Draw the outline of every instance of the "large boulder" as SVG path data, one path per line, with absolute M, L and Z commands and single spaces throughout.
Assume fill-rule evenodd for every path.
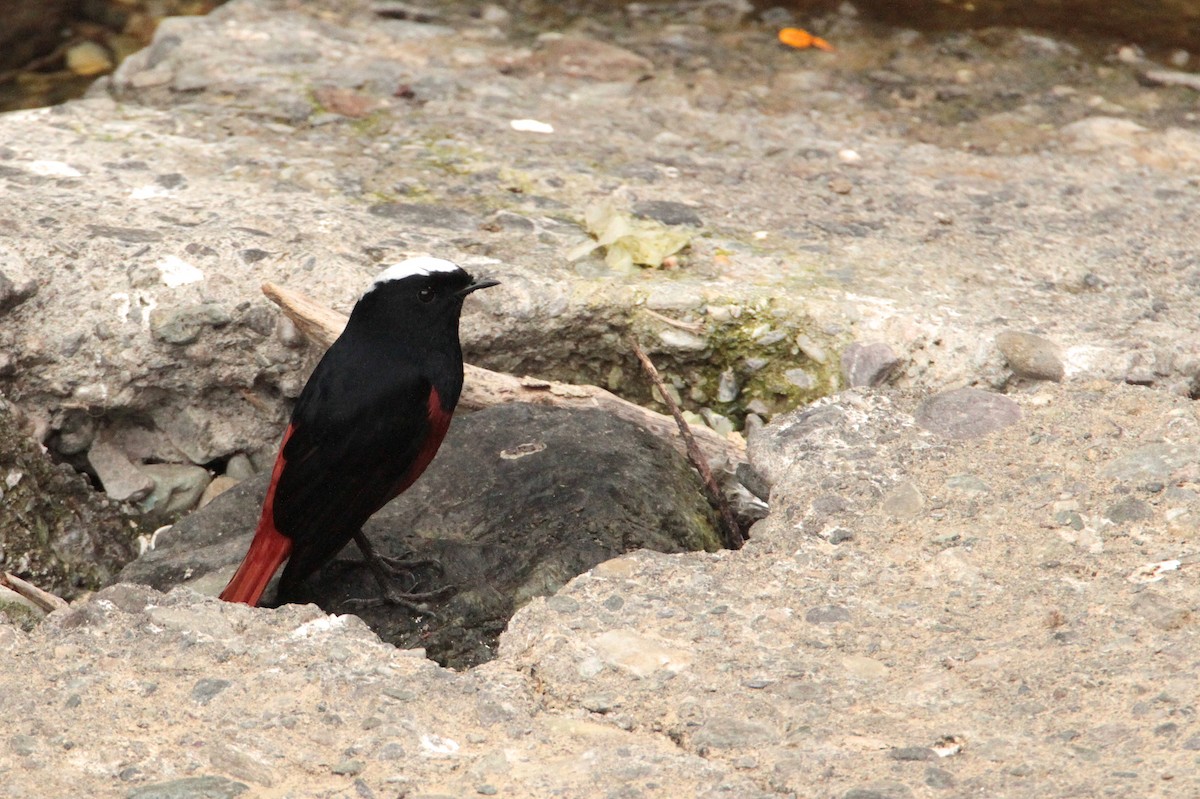
M 713 516 L 694 473 L 680 454 L 638 427 L 605 413 L 516 404 L 495 407 L 457 418 L 436 460 L 416 484 L 374 516 L 364 529 L 382 555 L 436 558 L 444 573 L 421 571 L 419 589 L 455 586 L 453 597 L 430 605 L 434 615 L 423 619 L 404 607 L 358 607 L 352 600 L 379 596 L 378 586 L 353 544 L 309 583 L 309 599 L 332 613 L 358 613 L 383 639 L 404 646 L 423 646 L 437 660 L 461 667 L 491 658 L 496 638 L 516 608 L 535 596 L 548 596 L 591 566 L 631 550 L 645 548 L 671 553 L 719 547 Z M 157 547 L 121 572 L 121 579 L 165 590 L 180 583 L 213 594 L 222 587 L 245 552 L 261 508 L 267 480 L 262 476 L 235 487 L 159 536 Z

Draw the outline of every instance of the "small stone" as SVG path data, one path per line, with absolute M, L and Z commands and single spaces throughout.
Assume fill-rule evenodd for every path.
M 159 514 L 168 515 L 184 512 L 195 507 L 212 479 L 208 471 L 201 467 L 185 464 L 145 464 L 138 468 L 154 480 L 154 489 L 140 504 L 144 512 L 154 511 Z
M 805 617 L 806 621 L 813 624 L 833 624 L 849 622 L 851 618 L 849 611 L 844 607 L 836 605 L 826 605 L 812 608 L 806 612 Z
M 882 782 L 851 789 L 844 794 L 841 799 L 912 799 L 913 795 L 912 791 L 905 784 L 894 782 Z
M 218 475 L 206 486 L 197 503 L 197 507 L 204 507 L 221 494 L 237 485 L 239 481 L 226 475 Z
M 703 223 L 701 219 L 693 208 L 683 203 L 671 201 L 648 201 L 634 204 L 632 210 L 635 216 L 652 219 L 668 225 L 686 225 L 701 227 Z
M 139 787 L 126 794 L 126 799 L 233 799 L 248 790 L 247 784 L 234 781 L 222 776 L 191 777 Z
M 889 753 L 889 758 L 900 761 L 927 761 L 937 759 L 936 753 L 928 747 L 922 746 L 910 746 L 892 749 Z
M 972 474 L 959 474 L 947 479 L 945 485 L 947 490 L 962 494 L 968 497 L 976 497 L 990 493 L 990 486 L 985 482 Z
M 719 376 L 718 393 L 718 401 L 723 402 L 732 402 L 736 399 L 740 392 L 740 386 L 738 385 L 736 376 L 732 370 L 726 370 Z
M 1150 480 L 1167 481 L 1175 470 L 1195 461 L 1196 456 L 1193 448 L 1178 444 L 1157 443 L 1142 446 L 1113 461 L 1101 470 L 1101 476 L 1125 482 L 1144 482 Z
M 887 344 L 877 343 L 866 345 L 855 342 L 849 345 L 842 353 L 841 364 L 843 374 L 848 387 L 875 387 L 885 384 L 899 371 L 902 363 Z
M 928 767 L 925 772 L 925 784 L 930 787 L 937 788 L 949 788 L 955 786 L 955 780 L 953 774 L 946 770 L 934 767 Z
M 134 502 L 141 501 L 155 489 L 155 480 L 136 466 L 120 449 L 108 441 L 102 439 L 95 442 L 88 452 L 88 460 L 103 488 L 110 498 L 119 502 L 129 501 Z
M 809 390 L 816 387 L 816 379 L 805 370 L 796 368 L 786 370 L 783 374 L 785 380 L 792 385 L 805 390 Z
M 708 342 L 702 337 L 689 332 L 675 328 L 668 328 L 659 332 L 658 336 L 664 346 L 673 350 L 687 352 L 699 352 L 708 348 Z
M 68 69 L 77 75 L 86 76 L 98 75 L 112 70 L 114 64 L 111 56 L 105 48 L 96 42 L 84 41 L 69 48 L 65 56 Z
M 828 356 L 824 348 L 805 335 L 801 334 L 796 337 L 796 344 L 803 354 L 810 359 L 819 364 L 824 364 L 828 361 Z
M 1016 423 L 1021 417 L 1020 406 L 1012 399 L 1003 395 L 972 388 L 962 388 L 937 394 L 923 402 L 916 414 L 916 423 L 925 429 L 952 439 L 967 439 L 979 437 Z
M 724 716 L 715 716 L 708 718 L 692 736 L 692 743 L 697 746 L 719 749 L 746 749 L 765 745 L 778 741 L 779 731 L 762 724 L 739 718 Z
M 895 487 L 882 501 L 881 507 L 884 512 L 895 518 L 911 518 L 917 516 L 924 506 L 924 498 L 916 485 L 910 481 L 904 481 Z
M 621 705 L 612 694 L 603 693 L 585 696 L 581 700 L 581 705 L 587 710 L 594 713 L 607 714 Z
M 348 759 L 340 762 L 331 767 L 331 773 L 344 776 L 353 776 L 362 772 L 364 765 L 360 760 Z
M 1149 504 L 1142 500 L 1131 497 L 1127 497 L 1107 509 L 1105 513 L 1106 518 L 1117 523 L 1142 521 L 1152 518 L 1154 514 Z
M 150 315 L 150 334 L 157 340 L 176 345 L 190 344 L 198 339 L 205 327 L 219 328 L 231 322 L 231 315 L 217 303 L 210 302 L 182 306 L 170 309 L 156 308 Z
M 193 687 L 191 693 L 192 700 L 202 705 L 207 705 L 220 693 L 232 684 L 230 681 L 222 679 L 205 678 L 198 681 Z
M 484 784 L 476 787 L 476 793 L 483 795 L 495 795 L 498 793 L 498 789 L 494 786 L 490 784 Z
M 1178 606 L 1161 594 L 1150 590 L 1145 590 L 1138 594 L 1131 604 L 1132 610 L 1156 628 L 1167 631 L 1180 629 L 1191 623 L 1191 612 L 1186 608 Z
M 996 341 L 998 347 L 1016 376 L 1036 380 L 1062 381 L 1064 374 L 1064 365 L 1059 349 L 1054 343 L 1042 337 L 1029 333 L 1013 331 L 1005 331 L 997 336 Z
M 252 477 L 257 473 L 249 456 L 243 453 L 236 453 L 229 458 L 226 464 L 225 471 L 225 475 L 237 481 L 248 479 Z

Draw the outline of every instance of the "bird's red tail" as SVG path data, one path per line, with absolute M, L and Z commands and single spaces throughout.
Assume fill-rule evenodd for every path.
M 277 531 L 265 512 L 248 551 L 238 570 L 220 595 L 222 600 L 256 606 L 262 594 L 278 568 L 289 556 L 292 546 L 291 540 Z
M 276 485 L 285 463 L 283 450 L 294 428 L 290 425 L 284 435 L 266 496 L 257 530 L 246 555 L 233 577 L 219 596 L 223 600 L 257 606 L 262 594 L 278 568 L 290 555 L 292 548 L 292 540 L 275 529 L 273 506 Z

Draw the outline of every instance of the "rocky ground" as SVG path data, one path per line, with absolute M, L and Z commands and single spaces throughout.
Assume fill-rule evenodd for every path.
M 1141 59 L 1136 47 L 1087 48 L 1010 29 L 931 35 L 867 25 L 848 8 L 821 19 L 739 19 L 737 3 L 697 3 L 570 16 L 565 8 L 441 5 L 432 14 L 374 13 L 365 4 L 233 2 L 202 19 L 173 20 L 83 102 L 1 116 L 0 381 L 53 456 L 82 470 L 127 509 L 170 518 L 192 506 L 209 481 L 262 471 L 315 353 L 257 292 L 262 280 L 286 283 L 344 311 L 378 268 L 409 252 L 432 251 L 503 279 L 463 320 L 468 358 L 495 369 L 596 383 L 650 402 L 624 340 L 633 331 L 650 348 L 684 404 L 716 427 L 749 424 L 751 460 L 771 487 L 771 513 L 741 552 L 630 555 L 606 562 L 515 614 L 492 662 L 458 673 L 381 643 L 360 622 L 307 607 L 249 611 L 192 594 L 116 586 L 55 614 L 32 632 L 1 626 L 7 720 L 0 775 L 13 796 L 622 796 L 1015 797 L 1197 794 L 1195 537 L 1200 523 L 1200 315 L 1198 98 L 1193 75 Z M 656 269 L 625 268 L 589 245 L 607 203 L 609 218 L 658 220 L 624 243 L 635 247 L 683 234 L 691 245 Z M 797 21 L 835 44 L 836 52 L 784 48 L 775 31 Z M 848 385 L 881 384 L 786 413 Z

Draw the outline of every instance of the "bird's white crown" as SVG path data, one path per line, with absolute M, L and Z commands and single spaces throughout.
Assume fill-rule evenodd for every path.
M 462 271 L 458 265 L 448 260 L 425 256 L 420 256 L 404 260 L 388 267 L 372 281 L 371 290 L 383 283 L 415 276 L 428 276 L 436 272 L 448 273 Z

